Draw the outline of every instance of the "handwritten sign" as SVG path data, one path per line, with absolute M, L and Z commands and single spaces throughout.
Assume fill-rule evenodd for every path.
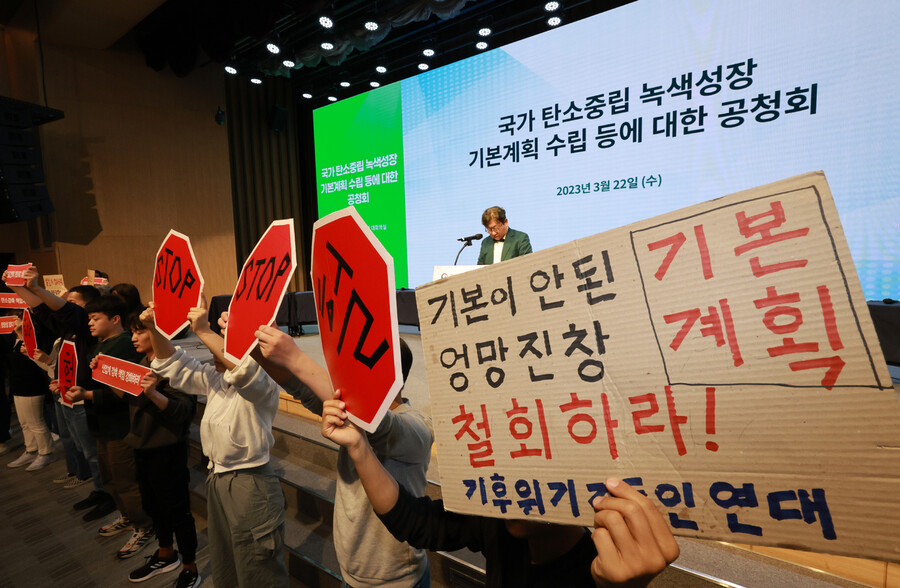
M 13 294 L 0 293 L 0 308 L 15 309 L 24 309 L 30 307 L 20 296 Z
M 6 283 L 9 286 L 25 286 L 24 272 L 32 266 L 29 262 L 28 264 L 16 265 L 9 264 L 6 271 L 7 276 Z
M 675 533 L 747 543 L 796 546 L 819 551 L 900 560 L 900 450 L 900 405 L 887 372 L 824 174 L 816 172 L 712 201 L 649 220 L 426 285 L 416 291 L 446 507 L 451 510 L 492 516 L 592 524 L 591 499 L 605 494 L 604 480 L 611 475 L 624 478 L 658 502 Z
M 58 383 L 62 402 L 67 406 L 71 407 L 74 403 L 66 400 L 66 393 L 71 387 L 76 385 L 78 360 L 75 343 L 69 340 L 64 340 L 60 348 L 58 359 Z
M 62 297 L 68 290 L 65 284 L 64 279 L 62 274 L 43 275 L 44 288 L 56 296 Z
M 0 318 L 0 334 L 9 334 L 14 332 L 16 323 L 17 317 L 13 316 L 4 316 Z
M 36 338 L 33 321 L 30 310 L 26 308 L 23 313 L 22 326 L 22 334 L 25 347 L 29 358 L 33 359 L 38 348 Z
M 224 355 L 235 364 L 241 363 L 259 343 L 254 334 L 261 324 L 269 324 L 275 318 L 296 266 L 295 241 L 293 219 L 273 221 L 256 245 L 243 266 L 229 306 L 229 322 L 225 337 Z
M 326 216 L 315 223 L 312 248 L 311 274 L 317 311 L 317 319 L 325 358 L 333 386 L 340 389 L 352 421 L 369 432 L 374 432 L 403 384 L 400 356 L 393 260 L 352 206 Z
M 133 396 L 138 396 L 144 392 L 140 384 L 141 378 L 152 370 L 148 367 L 103 354 L 98 354 L 96 366 L 92 372 L 92 378 L 96 381 L 106 385 L 123 391 Z
M 201 272 L 188 237 L 171 229 L 157 252 L 153 280 L 153 298 L 157 330 L 170 340 L 189 324 L 188 313 L 190 308 L 200 306 L 201 294 L 204 282 Z

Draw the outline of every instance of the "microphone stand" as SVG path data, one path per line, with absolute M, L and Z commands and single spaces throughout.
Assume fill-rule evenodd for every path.
M 467 247 L 472 245 L 472 240 L 470 239 L 465 239 L 464 243 L 462 247 L 459 251 L 454 262 L 454 266 L 457 265 L 458 259 L 463 250 Z

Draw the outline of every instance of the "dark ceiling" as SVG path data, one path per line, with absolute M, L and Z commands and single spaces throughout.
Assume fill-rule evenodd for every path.
M 233 65 L 248 83 L 251 76 L 289 76 L 299 101 L 304 93 L 311 93 L 310 107 L 325 104 L 329 95 L 339 99 L 370 90 L 373 80 L 383 85 L 420 73 L 419 63 L 427 63 L 430 69 L 477 54 L 476 41 L 485 40 L 491 49 L 549 30 L 548 17 L 559 15 L 563 25 L 633 1 L 561 0 L 559 9 L 552 13 L 545 11 L 546 0 L 294 0 L 168 0 L 136 26 L 133 32 L 149 66 L 159 71 L 167 67 L 180 76 L 188 75 L 195 67 L 212 64 Z M 329 31 L 319 25 L 319 16 L 329 13 L 336 26 Z M 380 24 L 377 31 L 367 31 L 362 24 L 370 18 Z M 429 59 L 421 54 L 427 41 L 437 52 Z M 265 47 L 274 40 L 282 49 L 275 57 Z M 485 25 L 492 29 L 491 36 L 481 39 L 476 31 Z M 329 40 L 335 48 L 325 51 L 319 44 Z M 288 57 L 296 63 L 292 69 L 281 64 Z M 374 67 L 384 65 L 388 72 L 379 75 Z M 340 82 L 350 83 L 342 88 Z

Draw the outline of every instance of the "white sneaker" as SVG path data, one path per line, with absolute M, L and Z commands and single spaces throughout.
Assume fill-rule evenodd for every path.
M 24 466 L 34 461 L 37 457 L 37 451 L 31 452 L 25 451 L 20 457 L 13 461 L 7 464 L 7 467 L 12 468 L 16 468 Z
M 52 463 L 56 460 L 55 456 L 51 452 L 51 454 L 42 455 L 38 455 L 26 469 L 26 471 L 33 471 L 41 469 Z

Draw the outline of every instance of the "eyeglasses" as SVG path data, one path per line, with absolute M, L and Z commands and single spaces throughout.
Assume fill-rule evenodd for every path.
M 486 227 L 486 233 L 491 234 L 497 233 L 501 231 L 501 229 L 503 229 L 505 225 L 503 224 L 499 224 L 493 227 Z

